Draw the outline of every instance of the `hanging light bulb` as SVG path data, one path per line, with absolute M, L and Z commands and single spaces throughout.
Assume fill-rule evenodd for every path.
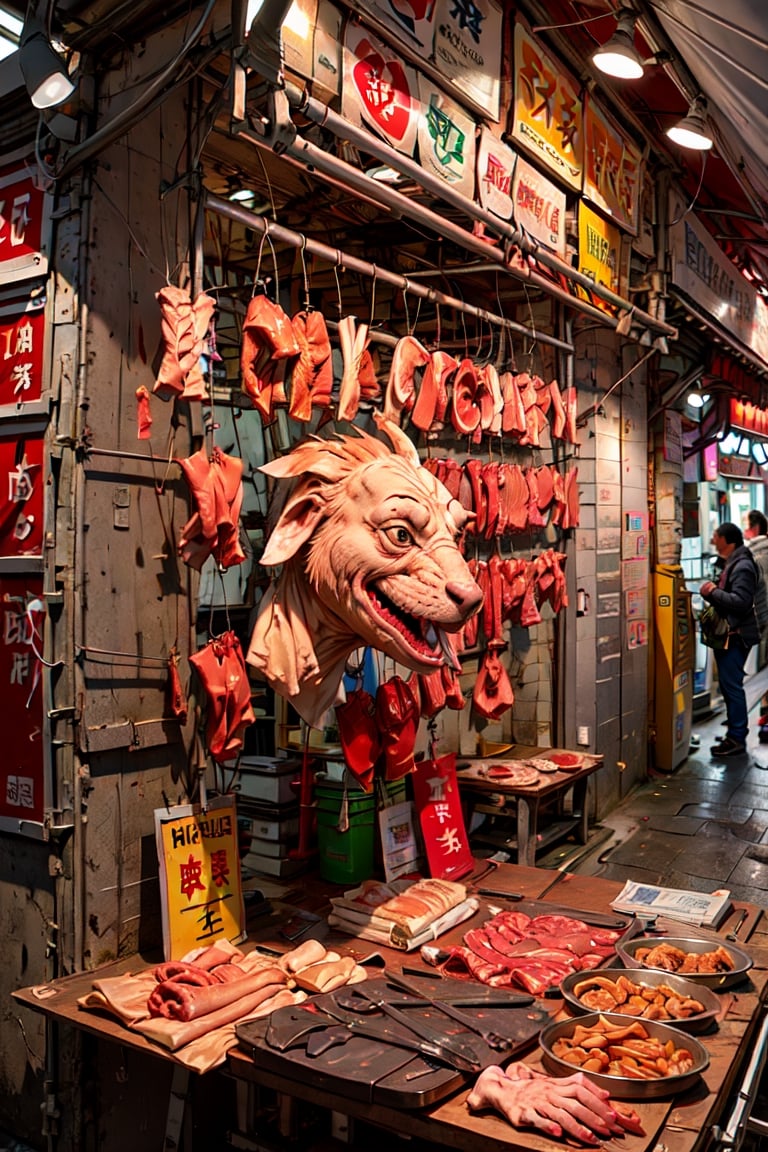
M 619 79 L 640 79 L 644 72 L 643 64 L 634 44 L 634 34 L 637 16 L 629 9 L 621 9 L 618 13 L 617 27 L 612 37 L 593 53 L 592 60 L 596 67 L 606 74 Z
M 686 116 L 668 129 L 666 133 L 671 140 L 682 147 L 694 150 L 705 151 L 713 148 L 713 140 L 709 132 L 705 119 L 706 104 L 702 97 L 698 97 L 692 103 Z
M 64 60 L 53 48 L 43 27 L 37 19 L 28 19 L 24 26 L 19 43 L 19 65 L 33 106 L 41 109 L 53 107 L 64 102 L 75 91 L 75 85 L 68 74 Z

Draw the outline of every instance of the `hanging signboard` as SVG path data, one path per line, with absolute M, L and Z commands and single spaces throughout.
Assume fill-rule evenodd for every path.
M 394 51 L 362 27 L 349 23 L 347 27 L 344 45 L 344 77 L 342 97 L 342 114 L 353 123 L 367 126 L 379 134 L 393 147 L 404 154 L 413 155 L 416 143 L 419 109 L 416 73 L 402 61 Z
M 412 776 L 415 803 L 429 867 L 429 875 L 433 878 L 455 880 L 471 871 L 474 865 L 464 821 L 456 773 L 456 756 L 452 753 L 436 759 L 425 760 L 417 763 Z
M 515 152 L 496 137 L 487 126 L 482 126 L 477 144 L 476 178 L 479 202 L 483 208 L 504 220 L 510 220 L 513 214 L 512 191 L 512 180 L 517 158 Z
M 730 429 L 748 433 L 753 438 L 768 438 L 768 409 L 756 405 L 750 402 L 743 401 L 735 397 L 730 397 L 729 421 Z
M 581 191 L 583 168 L 583 117 L 582 104 L 577 85 L 562 72 L 559 66 L 519 22 L 515 27 L 515 88 L 511 136 L 543 163 L 552 174 L 572 188 Z
M 566 194 L 523 159 L 518 158 L 513 181 L 514 223 L 535 240 L 563 258 L 566 250 L 565 224 L 566 206 Z
M 23 279 L 42 276 L 47 273 L 47 260 L 43 252 L 45 194 L 36 184 L 34 169 L 15 165 L 0 169 L 0 284 L 13 282 Z
M 615 127 L 592 99 L 587 98 L 584 114 L 585 135 L 584 172 L 584 195 L 610 216 L 616 224 L 635 235 L 638 229 L 642 156 L 640 150 Z
M 618 229 L 594 212 L 585 203 L 580 202 L 578 208 L 579 264 L 580 271 L 598 283 L 617 293 L 620 289 L 621 235 Z M 605 311 L 611 311 L 610 306 L 595 295 L 591 303 Z
M 2 645 L 0 649 L 0 680 L 3 684 L 4 713 L 7 717 L 0 770 L 0 829 L 30 835 L 42 827 L 46 807 L 44 762 L 42 666 L 38 654 L 42 654 L 42 575 L 21 576 L 0 576 L 0 604 L 2 608 Z
M 433 49 L 436 5 L 435 0 L 357 0 L 355 7 L 362 14 L 369 14 L 393 32 L 405 43 L 416 49 L 425 60 L 431 57 Z
M 198 805 L 186 805 L 154 810 L 156 842 L 159 863 L 165 960 L 179 960 L 194 950 L 208 945 L 221 938 L 234 942 L 244 937 L 245 918 L 241 879 L 236 808 L 233 795 L 211 799 L 204 810 Z
M 495 121 L 499 119 L 501 61 L 503 37 L 503 15 L 501 7 L 493 0 L 436 0 L 435 9 L 434 61 L 438 70 L 458 91 L 464 93 L 470 100 Z
M 0 306 L 0 407 L 10 405 L 21 407 L 23 404 L 40 400 L 42 391 L 45 324 L 44 309 L 45 299 L 43 295 L 33 300 L 25 299 Z
M 719 247 L 712 236 L 688 209 L 683 199 L 676 191 L 670 195 L 669 220 L 669 237 L 672 259 L 671 283 L 690 298 L 716 324 L 735 337 L 768 365 L 768 308 L 751 283 L 745 279 Z
M 38 433 L 21 436 L 0 437 L 0 557 L 40 557 L 42 553 L 43 527 L 43 436 Z
M 475 184 L 475 123 L 455 102 L 444 94 L 429 80 L 419 74 L 418 87 L 421 110 L 418 129 L 419 160 L 422 167 L 451 185 L 470 200 L 474 198 Z

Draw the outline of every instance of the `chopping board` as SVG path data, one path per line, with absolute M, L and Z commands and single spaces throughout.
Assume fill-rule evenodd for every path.
M 437 1103 L 475 1078 L 422 1055 L 382 1041 L 355 1034 L 347 1042 L 310 1057 L 306 1050 L 306 1038 L 299 1037 L 295 1046 L 281 1049 L 270 1044 L 267 1037 L 282 1034 L 282 1042 L 301 1030 L 302 1007 L 309 1021 L 315 1021 L 325 1005 L 335 1010 L 334 992 L 314 997 L 305 1006 L 280 1009 L 267 1018 L 245 1022 L 236 1027 L 238 1042 L 259 1066 L 291 1080 L 296 1080 L 355 1100 L 412 1110 Z M 504 1006 L 495 996 L 488 1005 L 464 1006 L 460 1009 L 485 1029 L 499 1033 L 512 1041 L 509 1048 L 501 1052 L 487 1045 L 469 1029 L 430 1006 L 407 1008 L 408 995 L 387 987 L 385 981 L 367 981 L 365 988 L 394 1001 L 416 1020 L 441 1031 L 447 1038 L 473 1039 L 483 1067 L 509 1062 L 535 1042 L 541 1029 L 550 1021 L 550 1013 L 538 1004 L 527 1006 Z M 376 1012 L 359 1016 L 368 1023 L 387 1028 L 388 1035 L 414 1038 L 404 1024 Z M 463 983 L 449 994 L 438 979 L 424 979 L 423 995 L 449 1000 L 467 995 L 469 985 Z M 339 1028 L 338 1021 L 329 1020 L 328 1027 Z

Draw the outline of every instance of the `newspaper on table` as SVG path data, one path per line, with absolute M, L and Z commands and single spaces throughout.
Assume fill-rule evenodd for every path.
M 619 895 L 610 903 L 613 910 L 640 916 L 664 916 L 699 926 L 717 928 L 722 922 L 731 907 L 730 891 L 721 889 L 708 894 L 690 890 L 673 889 L 640 882 L 627 881 Z

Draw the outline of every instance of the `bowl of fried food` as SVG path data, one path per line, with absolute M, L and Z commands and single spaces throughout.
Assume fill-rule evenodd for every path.
M 578 971 L 570 974 L 560 983 L 560 989 L 569 1006 L 579 1013 L 598 1012 L 618 1014 L 639 1019 L 665 1022 L 685 1032 L 701 1032 L 710 1027 L 717 1016 L 721 1003 L 716 993 L 704 985 L 664 972 L 645 969 L 619 970 L 608 969 L 589 972 Z
M 741 982 L 752 965 L 752 959 L 748 954 L 730 942 L 722 944 L 716 939 L 675 938 L 671 937 L 637 937 L 616 943 L 616 951 L 626 968 L 632 969 L 647 968 L 682 976 L 696 983 L 721 991 Z
M 654 1099 L 673 1095 L 691 1088 L 709 1064 L 709 1056 L 703 1045 L 694 1037 L 660 1021 L 632 1019 L 613 1013 L 592 1013 L 547 1025 L 538 1038 L 544 1066 L 551 1075 L 564 1076 L 581 1071 L 617 1099 Z

